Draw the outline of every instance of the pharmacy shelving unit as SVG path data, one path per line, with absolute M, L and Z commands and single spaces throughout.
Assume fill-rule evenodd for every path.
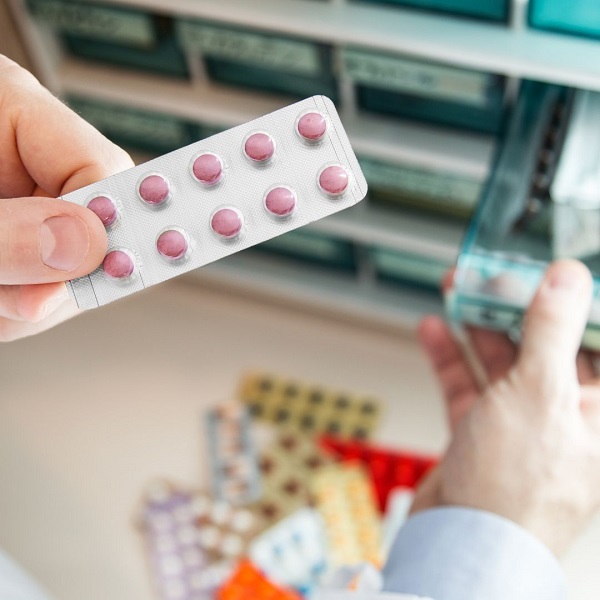
M 342 0 L 222 0 L 104 0 L 104 4 L 128 6 L 177 17 L 195 18 L 270 31 L 324 42 L 338 49 L 348 44 L 507 76 L 512 80 L 528 78 L 600 90 L 600 44 L 587 40 L 531 30 L 524 26 L 524 2 L 514 0 L 511 23 L 504 26 L 386 6 L 353 3 Z M 387 325 L 412 328 L 424 312 L 441 311 L 441 301 L 418 289 L 385 286 L 376 279 L 366 251 L 374 245 L 420 256 L 450 267 L 456 259 L 465 224 L 413 216 L 397 217 L 367 203 L 310 226 L 315 230 L 353 242 L 358 249 L 358 266 L 356 274 L 323 273 L 309 267 L 288 267 L 281 260 L 267 256 L 239 255 L 203 269 L 194 278 L 258 292 L 329 312 L 363 318 Z M 174 115 L 206 124 L 233 126 L 286 105 L 290 99 L 256 92 L 239 91 L 208 82 L 201 67 L 190 58 L 191 82 L 98 66 L 63 55 L 55 36 L 30 18 L 24 0 L 8 0 L 42 81 L 59 95 L 95 99 Z M 342 116 L 357 153 L 468 176 L 484 184 L 494 151 L 493 138 L 464 133 L 458 136 L 448 131 L 382 117 L 367 116 L 357 113 L 351 87 L 341 80 Z

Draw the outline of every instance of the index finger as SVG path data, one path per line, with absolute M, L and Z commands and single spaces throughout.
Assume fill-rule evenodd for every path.
M 44 194 L 56 197 L 134 166 L 127 153 L 115 145 L 56 98 L 29 73 L 7 58 L 0 55 L 0 146 L 2 150 L 2 160 L 0 164 L 0 197 L 8 198 Z

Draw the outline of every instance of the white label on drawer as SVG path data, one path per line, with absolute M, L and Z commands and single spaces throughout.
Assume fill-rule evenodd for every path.
M 75 4 L 58 0 L 36 0 L 29 3 L 33 16 L 39 21 L 51 27 L 68 33 L 96 39 L 103 41 L 121 42 L 143 46 L 151 45 L 155 38 L 153 24 L 150 15 L 146 14 L 90 5 L 85 3 Z
M 311 43 L 281 38 L 276 38 L 252 32 L 243 32 L 192 22 L 178 22 L 177 29 L 179 38 L 182 44 L 186 49 L 200 51 L 206 56 L 231 60 L 238 62 L 291 72 L 303 75 L 315 76 L 321 74 L 321 63 L 317 46 Z
M 372 188 L 377 189 L 385 189 L 415 196 L 424 196 L 446 204 L 469 208 L 474 208 L 479 198 L 482 187 L 482 182 L 448 173 L 423 170 L 406 165 L 397 165 L 361 158 L 359 162 L 366 178 Z
M 356 83 L 372 86 L 378 88 L 408 93 L 417 93 L 449 101 L 455 101 L 476 106 L 484 107 L 489 104 L 488 89 L 493 75 L 438 65 L 434 65 L 393 56 L 388 56 L 345 47 L 342 51 L 342 70 Z
M 141 141 L 147 141 L 153 143 L 160 139 L 161 145 L 178 147 L 188 143 L 186 125 L 176 118 L 166 115 L 155 114 L 140 112 L 127 108 L 109 104 L 104 104 L 83 100 L 74 99 L 68 103 L 72 108 L 81 114 L 83 118 L 102 131 L 123 135 L 134 136 Z

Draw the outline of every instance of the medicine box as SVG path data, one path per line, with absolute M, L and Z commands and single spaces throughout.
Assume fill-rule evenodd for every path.
M 326 267 L 351 271 L 356 268 L 354 248 L 351 242 L 330 236 L 322 233 L 305 229 L 292 231 L 263 243 L 255 247 L 256 250 Z
M 594 124 L 600 122 L 600 94 L 534 82 L 524 82 L 507 133 L 478 213 L 471 223 L 459 258 L 454 291 L 449 297 L 448 308 L 453 319 L 519 335 L 523 313 L 529 304 L 548 264 L 554 259 L 567 257 L 580 259 L 590 268 L 595 280 L 594 301 L 584 340 L 586 346 L 600 349 L 600 200 L 597 192 L 600 148 Z
M 369 185 L 369 198 L 372 203 L 393 207 L 404 206 L 462 218 L 467 218 L 471 216 L 481 194 L 484 182 L 472 176 L 409 164 L 393 163 L 375 158 L 360 156 L 359 162 Z
M 327 96 L 335 102 L 338 97 L 337 85 L 332 70 L 332 50 L 330 46 L 302 39 L 288 37 L 256 30 L 243 29 L 206 22 L 182 20 L 177 23 L 177 36 L 182 47 L 189 52 L 197 52 L 203 57 L 209 77 L 216 82 L 288 95 L 300 98 L 320 94 Z
M 201 125 L 193 124 L 171 115 L 141 110 L 139 109 L 93 99 L 75 97 L 71 96 L 67 100 L 70 107 L 115 143 L 128 149 L 159 154 L 167 153 L 194 142 L 208 136 Z
M 371 247 L 369 251 L 377 276 L 380 280 L 392 283 L 406 284 L 436 292 L 440 292 L 442 277 L 451 268 L 451 264 L 432 258 L 412 253 L 403 252 L 383 247 Z
M 40 23 L 58 32 L 64 48 L 67 53 L 78 58 L 184 78 L 188 76 L 187 64 L 183 53 L 176 42 L 171 18 L 133 9 L 117 7 L 80 0 L 29 0 L 28 5 L 32 14 Z
M 591 37 L 600 38 L 600 3 L 596 0 L 571 0 L 567 3 L 562 0 L 529 0 L 529 19 L 531 27 L 541 29 Z
M 372 112 L 469 129 L 490 134 L 499 133 L 502 127 L 505 109 L 505 77 L 498 75 L 417 60 L 404 56 L 382 53 L 378 51 L 346 46 L 341 53 L 341 66 L 343 74 L 355 83 L 359 108 Z
M 510 8 L 510 4 L 509 0 L 362 0 L 363 2 L 372 3 L 389 4 L 401 7 L 422 9 L 430 11 L 440 12 L 500 22 L 507 22 L 509 17 Z

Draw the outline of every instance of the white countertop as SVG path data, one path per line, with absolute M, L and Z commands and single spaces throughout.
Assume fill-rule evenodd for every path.
M 201 415 L 205 406 L 233 396 L 241 373 L 254 368 L 379 396 L 386 404 L 386 415 L 378 437 L 382 442 L 436 452 L 442 450 L 447 437 L 435 381 L 413 338 L 285 308 L 256 299 L 233 296 L 181 282 L 175 281 L 112 306 L 93 311 L 41 336 L 0 347 L 0 546 L 32 572 L 60 600 L 145 600 L 151 597 L 144 559 L 133 525 L 136 504 L 146 481 L 161 475 L 196 486 L 206 482 Z M 597 561 L 600 550 L 600 521 L 596 521 L 569 555 L 566 565 L 571 581 L 571 600 L 597 600 L 600 578 Z

